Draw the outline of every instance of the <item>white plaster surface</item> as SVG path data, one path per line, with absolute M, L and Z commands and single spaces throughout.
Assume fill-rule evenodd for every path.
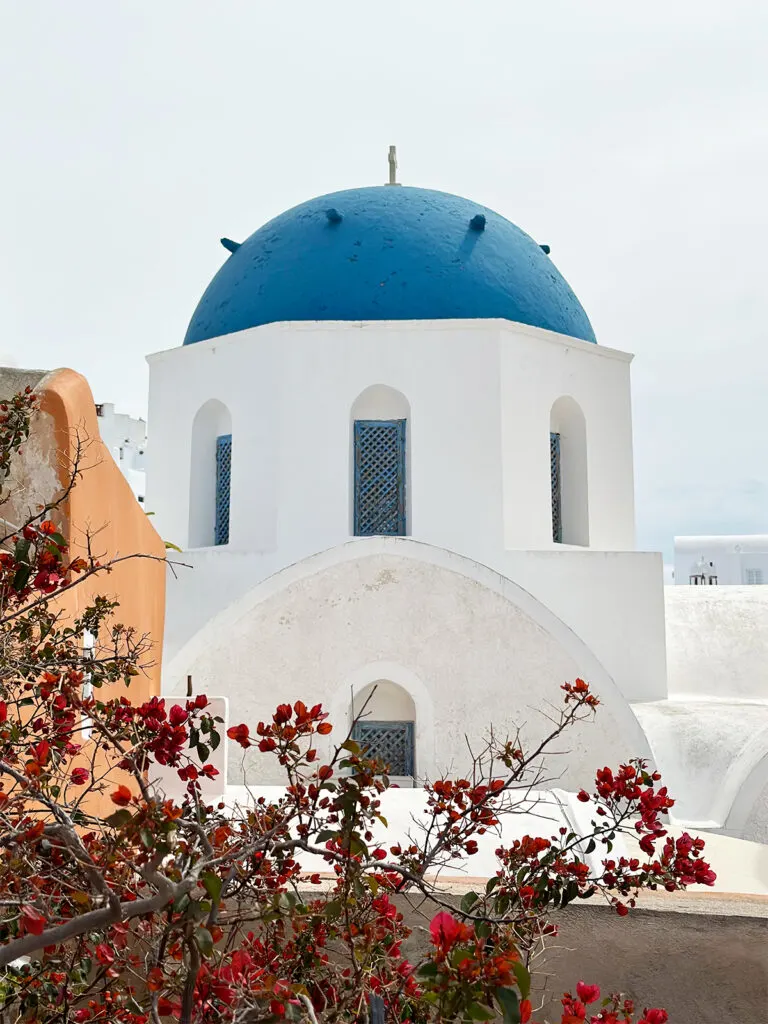
M 149 421 L 155 441 L 149 451 L 148 504 L 156 511 L 159 532 L 187 548 L 192 425 L 198 410 L 213 398 L 223 402 L 231 412 L 233 436 L 231 547 L 251 551 L 279 551 L 283 566 L 342 542 L 349 537 L 351 411 L 359 395 L 381 384 L 402 394 L 410 410 L 412 485 L 409 497 L 413 536 L 491 563 L 501 549 L 551 549 L 549 446 L 550 412 L 557 399 L 569 395 L 585 416 L 590 506 L 589 539 L 593 549 L 630 550 L 634 547 L 634 520 L 629 355 L 518 324 L 491 320 L 357 323 L 297 323 L 268 325 L 150 356 Z
M 669 692 L 673 697 L 697 699 L 704 697 L 768 700 L 768 587 L 756 586 L 676 586 L 665 588 Z
M 603 703 L 596 721 L 577 726 L 557 748 L 569 753 L 549 767 L 559 780 L 580 787 L 602 764 L 647 752 L 642 733 L 626 701 L 592 653 L 560 620 L 519 587 L 464 558 L 395 538 L 374 542 L 382 551 L 365 556 L 352 544 L 286 571 L 257 587 L 206 626 L 166 668 L 164 683 L 167 692 L 180 692 L 191 673 L 196 691 L 216 690 L 229 698 L 233 716 L 252 724 L 270 716 L 277 701 L 325 702 L 340 729 L 348 725 L 351 687 L 359 690 L 383 677 L 407 689 L 416 707 L 416 768 L 418 777 L 467 766 L 465 735 L 478 744 L 492 724 L 498 735 L 521 724 L 529 741 L 541 736 L 549 726 L 541 712 L 561 701 L 560 684 L 579 675 L 589 678 Z M 274 775 L 264 778 L 247 762 L 248 780 L 261 783 L 276 782 Z M 238 766 L 230 765 L 230 782 L 238 781 Z

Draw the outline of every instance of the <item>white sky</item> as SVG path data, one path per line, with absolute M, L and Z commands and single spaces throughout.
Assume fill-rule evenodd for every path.
M 390 0 L 374 3 L 346 0 L 223 0 L 0 0 L 0 350 L 22 365 L 46 368 L 65 364 L 86 373 L 98 401 L 115 401 L 120 411 L 145 413 L 146 353 L 180 344 L 198 297 L 226 255 L 217 240 L 223 235 L 241 240 L 271 216 L 315 194 L 386 180 L 386 146 L 397 142 L 401 181 L 463 194 L 491 206 L 552 247 L 552 257 L 579 295 L 602 343 L 637 353 L 633 368 L 638 544 L 670 550 L 673 533 L 768 531 L 768 430 L 762 410 L 768 388 L 766 254 L 768 210 L 768 5 L 758 0 L 669 0 L 630 4 L 607 0 Z

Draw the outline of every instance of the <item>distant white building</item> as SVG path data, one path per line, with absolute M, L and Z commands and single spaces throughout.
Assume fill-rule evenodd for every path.
M 140 418 L 134 418 L 126 414 L 116 413 L 114 403 L 99 403 L 96 408 L 101 438 L 129 483 L 138 501 L 143 504 L 145 496 L 145 460 L 147 441 L 146 422 Z
M 710 536 L 683 536 L 674 538 L 674 584 L 679 585 L 699 585 L 703 583 L 721 585 L 757 585 L 768 584 L 768 535 L 714 535 Z

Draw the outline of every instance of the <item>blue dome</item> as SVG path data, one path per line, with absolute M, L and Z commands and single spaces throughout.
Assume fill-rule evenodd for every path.
M 541 247 L 519 228 L 495 212 L 466 199 L 438 191 L 402 186 L 379 186 L 342 191 L 314 198 L 279 215 L 256 231 L 232 252 L 204 293 L 191 320 L 184 345 L 269 323 L 284 321 L 344 321 L 500 318 L 546 329 L 589 342 L 596 341 L 589 319 L 573 292 Z

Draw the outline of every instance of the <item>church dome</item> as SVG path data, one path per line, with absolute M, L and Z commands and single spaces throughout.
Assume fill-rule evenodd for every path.
M 467 199 L 438 191 L 397 185 L 350 189 L 314 198 L 275 217 L 239 245 L 222 239 L 232 253 L 207 287 L 191 319 L 184 345 L 276 321 L 353 321 L 499 318 L 539 327 L 593 343 L 596 339 L 587 315 L 572 290 L 538 243 L 501 215 Z

